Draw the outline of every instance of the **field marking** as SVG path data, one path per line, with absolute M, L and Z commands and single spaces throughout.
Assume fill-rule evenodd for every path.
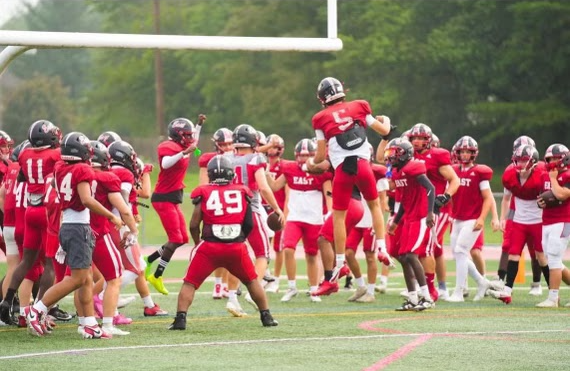
M 503 334 L 508 335 L 533 334 L 558 333 L 569 333 L 570 329 L 559 329 L 557 330 L 531 330 L 509 331 L 478 331 L 450 333 L 446 332 L 418 333 L 394 334 L 385 334 L 371 335 L 324 337 L 298 338 L 261 339 L 253 340 L 219 341 L 212 342 L 171 344 L 141 345 L 92 348 L 81 348 L 55 351 L 32 353 L 26 353 L 8 356 L 0 356 L 0 360 L 18 359 L 49 356 L 94 352 L 125 350 L 152 349 L 170 348 L 191 347 L 200 347 L 257 344 L 270 343 L 325 341 L 336 340 L 364 340 L 390 338 L 447 336 L 453 335 L 458 336 L 483 335 L 499 335 Z M 532 338 L 527 340 L 534 341 Z
M 392 363 L 397 361 L 403 358 L 413 351 L 413 350 L 433 337 L 433 336 L 428 334 L 420 336 L 407 344 L 401 347 L 392 353 L 385 357 L 380 360 L 374 364 L 364 369 L 364 371 L 376 371 L 381 370 L 385 368 Z

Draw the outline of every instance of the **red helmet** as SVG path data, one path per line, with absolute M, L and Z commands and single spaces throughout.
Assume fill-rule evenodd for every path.
M 518 172 L 527 171 L 531 169 L 535 166 L 539 159 L 539 154 L 537 150 L 530 144 L 525 144 L 527 145 L 522 145 L 517 148 L 516 149 L 512 157 L 512 161 L 515 168 Z
M 295 150 L 294 151 L 297 162 L 303 164 L 301 163 L 305 163 L 299 159 L 299 156 L 303 155 L 314 156 L 316 152 L 316 146 L 312 140 L 310 139 L 302 139 L 302 140 L 298 142 L 295 146 Z
M 454 146 L 454 150 L 456 159 L 459 163 L 468 164 L 475 161 L 478 154 L 478 144 L 472 137 L 468 136 L 463 136 L 458 140 Z M 471 152 L 470 158 L 466 160 L 462 159 L 461 154 L 460 156 L 462 150 L 467 150 Z
M 413 144 L 413 139 L 418 137 L 427 140 L 420 145 L 416 146 L 414 144 L 414 150 L 422 150 L 430 148 L 430 146 L 432 139 L 432 131 L 430 127 L 422 123 L 418 123 L 411 128 L 408 137 Z
M 9 158 L 12 152 L 14 142 L 10 136 L 4 131 L 0 130 L 0 158 L 5 161 Z

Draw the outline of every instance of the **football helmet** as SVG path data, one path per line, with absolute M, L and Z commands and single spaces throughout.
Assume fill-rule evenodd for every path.
M 547 165 L 547 170 L 552 170 L 558 167 L 561 160 L 569 150 L 566 146 L 562 144 L 557 143 L 549 146 L 546 151 L 544 156 L 544 160 Z
M 454 164 L 458 164 L 459 162 L 456 152 L 457 148 L 457 144 L 454 144 L 451 149 L 450 154 L 451 163 Z
M 15 147 L 12 152 L 10 156 L 10 160 L 13 162 L 17 162 L 18 160 L 19 154 L 25 149 L 31 147 L 30 141 L 26 139 Z
M 414 149 L 412 145 L 409 141 L 404 140 L 400 138 L 395 138 L 394 141 L 387 151 L 388 153 L 385 159 L 387 163 L 391 164 L 393 167 L 400 168 L 404 167 L 414 156 Z
M 226 128 L 220 128 L 213 134 L 212 139 L 216 147 L 217 153 L 223 153 L 234 148 L 231 146 L 233 143 L 233 132 Z
M 431 143 L 432 139 L 432 131 L 430 127 L 422 123 L 418 123 L 413 126 L 410 130 L 408 137 L 412 143 L 414 138 L 424 139 L 425 141 L 421 143 L 414 144 L 414 149 L 419 151 L 430 148 Z
M 284 147 L 284 141 L 282 137 L 276 134 L 270 134 L 267 138 L 267 142 L 270 143 L 274 142 L 278 143 L 268 150 L 267 156 L 272 157 L 280 157 L 283 155 Z
M 308 139 L 301 139 L 295 146 L 294 151 L 295 157 L 298 163 L 302 164 L 305 163 L 305 160 L 300 160 L 300 156 L 314 156 L 316 152 L 316 146 L 312 140 Z
M 120 165 L 135 173 L 135 168 L 137 156 L 136 152 L 130 144 L 122 140 L 113 142 L 108 148 L 110 157 L 110 165 L 116 164 Z
M 8 160 L 11 154 L 13 147 L 14 142 L 10 136 L 4 131 L 0 130 L 0 158 L 5 161 Z
M 38 120 L 31 125 L 28 132 L 28 138 L 33 148 L 45 147 L 56 148 L 60 146 L 60 142 L 62 139 L 62 134 L 59 128 L 49 121 L 45 120 Z
M 513 144 L 513 155 L 517 149 L 518 148 L 523 145 L 529 145 L 535 148 L 536 148 L 535 141 L 531 138 L 525 135 L 523 135 L 515 139 L 515 140 Z
M 457 163 L 468 164 L 474 162 L 478 154 L 478 144 L 472 137 L 468 136 L 463 136 L 458 140 L 454 146 L 454 150 Z M 461 155 L 461 151 L 466 150 L 471 151 L 471 156 L 467 159 L 463 159 Z
M 64 136 L 61 142 L 61 159 L 65 161 L 76 162 L 76 161 L 83 162 L 90 162 L 93 152 L 92 148 L 91 143 L 87 137 L 83 133 L 77 132 L 71 132 Z
M 257 133 L 255 129 L 251 126 L 247 124 L 241 124 L 234 129 L 233 134 L 233 140 L 235 148 L 253 148 L 257 147 L 258 142 L 257 137 Z
M 193 123 L 189 120 L 185 118 L 178 118 L 171 121 L 168 126 L 168 134 L 169 138 L 175 142 L 180 144 L 184 148 L 188 148 L 195 142 L 193 137 L 195 128 Z
M 101 142 L 101 135 L 97 141 L 91 141 L 91 145 L 93 150 L 93 154 L 91 160 L 92 166 L 102 167 L 103 171 L 109 168 L 110 161 L 110 157 L 108 149 L 104 142 Z
M 267 144 L 267 139 L 266 135 L 262 132 L 258 130 L 257 129 L 256 134 L 258 146 L 263 146 Z
M 210 184 L 229 184 L 234 180 L 235 174 L 234 167 L 232 161 L 228 158 L 222 155 L 216 155 L 208 162 L 207 169 L 208 176 Z
M 321 102 L 325 106 L 345 97 L 344 89 L 342 83 L 334 77 L 325 77 L 319 84 L 317 90 L 317 97 Z
M 431 147 L 435 148 L 439 148 L 441 145 L 440 138 L 433 133 L 432 132 Z
M 528 171 L 535 166 L 539 159 L 539 153 L 531 144 L 521 145 L 522 146 L 517 147 L 512 157 L 512 161 L 515 168 L 518 172 Z
M 116 133 L 112 131 L 106 131 L 99 135 L 99 136 L 97 140 L 102 143 L 107 147 L 112 143 L 116 141 L 122 140 L 120 136 Z
M 409 129 L 405 131 L 401 134 L 400 138 L 406 140 L 410 141 L 410 137 L 411 129 Z
M 141 158 L 137 157 L 136 159 L 134 175 L 135 177 L 135 181 L 137 181 L 138 182 L 141 178 L 143 174 L 145 164 L 144 163 Z

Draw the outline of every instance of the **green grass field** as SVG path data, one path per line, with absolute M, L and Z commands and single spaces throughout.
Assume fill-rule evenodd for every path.
M 76 334 L 76 323 L 60 324 L 53 335 L 42 338 L 32 337 L 23 329 L 0 327 L 0 365 L 2 370 L 26 370 L 30 368 L 48 370 L 120 370 L 139 369 L 174 370 L 185 369 L 208 370 L 343 370 L 415 370 L 419 369 L 444 370 L 568 370 L 567 350 L 570 343 L 569 321 L 570 309 L 539 310 L 533 305 L 545 299 L 546 292 L 539 298 L 528 296 L 528 282 L 515 291 L 514 302 L 508 306 L 489 298 L 477 303 L 468 300 L 462 304 L 438 303 L 436 308 L 418 313 L 393 311 L 402 301 L 398 294 L 404 285 L 398 268 L 390 281 L 388 294 L 377 294 L 376 303 L 364 304 L 346 302 L 351 292 L 342 290 L 318 303 L 311 303 L 303 292 L 290 302 L 281 304 L 280 298 L 288 283 L 282 278 L 280 294 L 269 294 L 270 306 L 275 318 L 280 322 L 279 327 L 263 328 L 256 313 L 241 299 L 243 307 L 251 315 L 246 318 L 232 318 L 225 310 L 225 301 L 211 299 L 212 282 L 206 282 L 197 294 L 188 316 L 188 330 L 175 332 L 166 330 L 172 316 L 164 318 L 146 318 L 142 316 L 142 303 L 138 300 L 125 309 L 124 313 L 134 319 L 134 324 L 122 328 L 132 331 L 130 335 L 109 340 L 83 340 Z M 155 301 L 173 314 L 176 307 L 176 295 L 181 283 L 168 283 L 170 296 L 154 295 Z M 184 261 L 173 261 L 167 270 L 167 278 L 183 277 L 186 266 Z M 72 301 L 68 297 L 61 302 L 64 309 L 72 310 Z M 563 304 L 570 299 L 570 290 L 562 289 Z M 496 271 L 496 261 L 489 261 L 488 272 Z M 298 280 L 298 288 L 306 289 L 306 281 Z M 299 275 L 304 274 L 304 265 L 299 261 Z M 449 262 L 448 269 L 453 272 L 454 264 Z M 476 286 L 471 282 L 471 298 Z M 6 268 L 0 265 L 0 276 Z M 449 287 L 454 278 L 450 272 Z M 127 291 L 134 294 L 132 285 Z

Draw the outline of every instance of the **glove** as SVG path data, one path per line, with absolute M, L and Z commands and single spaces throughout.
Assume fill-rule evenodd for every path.
M 62 248 L 62 246 L 60 245 L 55 255 L 55 259 L 59 264 L 63 264 L 65 263 L 66 253 Z
M 449 194 L 445 193 L 444 194 L 436 195 L 434 204 L 438 207 L 438 209 L 446 205 L 451 200 L 451 196 Z
M 385 265 L 390 269 L 392 269 L 396 268 L 396 265 L 394 261 L 386 251 L 381 251 L 383 250 L 379 251 L 377 256 L 379 261 Z
M 151 173 L 153 170 L 153 164 L 145 164 L 143 170 L 143 174 L 147 173 Z
M 121 239 L 120 246 L 121 248 L 126 249 L 136 244 L 138 235 L 129 232 L 125 232 L 125 233 L 122 240 Z
M 390 132 L 382 137 L 383 140 L 387 140 L 387 141 L 395 137 L 395 129 L 398 127 L 395 125 L 390 124 Z

